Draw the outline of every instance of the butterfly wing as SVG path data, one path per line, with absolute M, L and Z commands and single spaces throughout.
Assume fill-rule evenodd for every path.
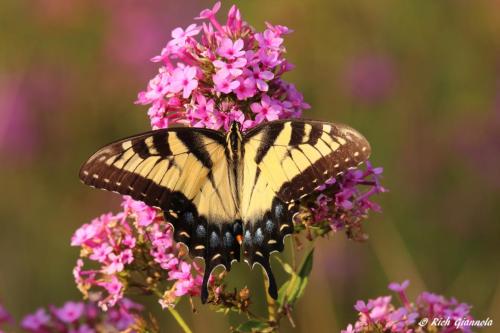
M 236 239 L 241 233 L 241 223 L 237 222 L 239 218 L 234 177 L 230 171 L 224 145 L 225 141 L 221 133 L 212 130 L 189 128 L 171 128 L 144 133 L 115 142 L 102 148 L 89 158 L 80 171 L 80 177 L 85 184 L 98 188 L 116 192 L 144 202 L 148 205 L 161 208 L 164 213 L 166 221 L 171 222 L 174 228 L 174 239 L 185 244 L 193 256 L 204 258 L 206 262 L 202 298 L 206 300 L 208 295 L 207 284 L 210 273 L 217 265 L 223 265 L 228 271 L 233 260 L 239 261 L 240 247 Z
M 370 152 L 369 143 L 361 134 L 348 126 L 324 122 L 301 120 L 283 120 L 263 124 L 248 131 L 244 138 L 244 166 L 242 191 L 240 208 L 244 227 L 244 259 L 251 264 L 255 262 L 262 265 L 270 278 L 270 294 L 278 295 L 269 264 L 269 255 L 274 251 L 283 251 L 283 238 L 294 231 L 292 218 L 296 208 L 294 202 L 314 191 L 317 186 L 368 159 Z

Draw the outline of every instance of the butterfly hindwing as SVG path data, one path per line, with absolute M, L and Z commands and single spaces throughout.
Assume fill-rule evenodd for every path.
M 232 261 L 240 259 L 240 248 L 237 238 L 243 234 L 236 201 L 237 196 L 225 152 L 225 138 L 220 132 L 204 129 L 182 128 L 174 128 L 149 132 L 118 141 L 104 147 L 94 154 L 81 168 L 80 177 L 84 183 L 95 187 L 120 193 L 162 209 L 166 220 L 174 226 L 174 239 L 185 244 L 189 249 L 191 255 L 204 258 L 206 263 L 202 299 L 206 299 L 208 294 L 207 285 L 209 275 L 216 266 L 222 265 L 229 270 Z

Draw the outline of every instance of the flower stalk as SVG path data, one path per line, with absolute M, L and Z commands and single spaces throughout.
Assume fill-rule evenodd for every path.
M 188 325 L 177 310 L 176 309 L 172 307 L 168 307 L 167 309 L 174 318 L 179 325 L 182 329 L 184 333 L 192 333 L 192 331 L 189 327 Z

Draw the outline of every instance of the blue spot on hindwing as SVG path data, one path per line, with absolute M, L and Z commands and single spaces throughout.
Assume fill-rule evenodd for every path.
M 206 235 L 206 230 L 204 226 L 202 225 L 198 225 L 196 229 L 196 236 L 199 238 L 204 238 Z
M 234 238 L 232 234 L 228 231 L 227 230 L 224 236 L 224 244 L 226 248 L 232 247 L 232 246 L 234 242 Z
M 279 202 L 275 204 L 274 209 L 274 214 L 277 219 L 280 219 L 282 216 L 284 212 L 284 207 L 282 203 Z
M 254 236 L 254 240 L 257 245 L 261 245 L 262 244 L 264 240 L 264 236 L 261 228 L 259 227 L 256 231 Z
M 275 225 L 275 223 L 270 219 L 268 219 L 265 224 L 265 228 L 268 233 L 272 233 L 274 229 Z
M 183 217 L 184 217 L 185 222 L 189 225 L 192 225 L 194 222 L 194 214 L 192 212 L 188 211 L 186 212 L 185 212 Z
M 211 248 L 215 248 L 219 246 L 219 237 L 215 231 L 213 231 L 210 236 L 210 246 Z
M 245 245 L 251 245 L 252 243 L 252 239 L 251 234 L 249 230 L 246 230 L 245 233 L 244 237 L 244 241 Z

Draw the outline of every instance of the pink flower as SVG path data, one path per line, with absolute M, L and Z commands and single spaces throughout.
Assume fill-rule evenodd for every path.
M 197 24 L 190 24 L 184 31 L 183 29 L 179 27 L 174 29 L 171 34 L 172 38 L 171 43 L 178 46 L 183 46 L 185 43 L 187 38 L 190 37 L 195 36 L 199 34 L 201 30 L 201 27 L 196 25 Z
M 349 324 L 346 329 L 347 330 L 341 330 L 341 333 L 353 333 L 358 332 L 353 328 L 352 324 Z
M 183 67 L 179 67 L 174 70 L 172 82 L 171 86 L 171 91 L 175 93 L 183 91 L 182 98 L 188 98 L 191 94 L 191 93 L 198 85 L 198 80 L 195 78 L 197 71 L 196 67 L 188 66 Z
M 28 315 L 24 317 L 21 323 L 21 327 L 27 330 L 32 331 L 37 331 L 43 328 L 50 321 L 50 317 L 47 313 L 45 309 L 38 309 L 35 313 Z
M 98 284 L 105 289 L 110 294 L 107 298 L 99 302 L 100 307 L 106 310 L 109 306 L 113 306 L 123 297 L 124 287 L 123 285 L 116 276 L 112 275 L 108 281 L 97 282 Z
M 216 14 L 219 10 L 221 6 L 221 2 L 220 1 L 215 3 L 212 9 L 205 9 L 201 11 L 198 17 L 195 18 L 197 19 L 207 19 L 214 18 Z
M 169 272 L 169 280 L 176 280 L 175 286 L 175 290 L 174 294 L 178 297 L 188 294 L 195 295 L 199 293 L 200 287 L 202 282 L 200 277 L 195 279 L 192 274 L 192 266 L 185 262 L 181 262 L 179 270 Z
M 264 95 L 260 103 L 252 103 L 250 107 L 252 111 L 256 114 L 255 119 L 257 122 L 261 122 L 264 120 L 270 121 L 279 119 L 279 114 L 282 108 L 278 104 L 271 100 L 270 96 Z
M 269 88 L 268 84 L 266 81 L 272 80 L 274 78 L 274 74 L 272 72 L 268 71 L 263 71 L 257 66 L 253 66 L 251 71 L 248 72 L 249 75 L 252 75 L 255 81 L 257 87 L 260 91 L 267 92 Z
M 228 94 L 230 93 L 237 88 L 240 84 L 240 82 L 236 80 L 233 80 L 232 76 L 228 75 L 224 75 L 224 73 L 217 73 L 212 76 L 214 84 L 215 84 L 215 90 L 222 93 Z
M 163 98 L 169 91 L 170 87 L 170 75 L 166 74 L 165 69 L 160 69 L 160 72 L 153 79 L 149 81 L 147 91 L 139 93 L 136 103 L 139 104 L 145 105 Z
M 103 270 L 104 273 L 110 275 L 123 271 L 124 268 L 124 264 L 121 259 L 121 255 L 118 255 L 114 253 L 110 253 L 108 256 L 109 261 Z
M 267 28 L 271 30 L 277 35 L 285 35 L 293 32 L 294 31 L 285 26 L 279 25 L 273 25 L 268 22 L 264 23 L 266 24 Z
M 269 49 L 260 49 L 258 52 L 258 57 L 263 66 L 267 67 L 268 68 L 274 68 L 282 63 L 283 61 L 280 57 L 280 52 Z
M 190 109 L 189 116 L 191 119 L 191 125 L 195 127 L 201 127 L 214 128 L 214 107 L 215 103 L 213 99 L 207 100 L 204 95 L 199 94 L 196 98 L 196 103 L 193 108 Z
M 243 49 L 244 43 L 242 39 L 237 39 L 234 43 L 231 39 L 226 37 L 222 41 L 217 51 L 218 54 L 223 57 L 230 60 L 241 57 L 245 55 L 245 51 Z
M 398 293 L 401 292 L 403 292 L 408 288 L 409 284 L 409 280 L 406 280 L 401 283 L 401 284 L 394 282 L 390 283 L 388 287 L 389 289 Z
M 208 19 L 200 26 L 192 24 L 185 29 L 179 28 L 172 30 L 172 38 L 156 60 L 162 60 L 164 65 L 158 74 L 148 85 L 147 89 L 139 94 L 137 103 L 151 105 L 148 112 L 153 129 L 164 128 L 173 123 L 181 123 L 199 127 L 205 127 L 217 129 L 224 126 L 228 118 L 225 113 L 230 112 L 233 108 L 225 109 L 219 107 L 208 110 L 198 107 L 192 96 L 202 95 L 219 103 L 220 94 L 225 94 L 224 98 L 234 106 L 234 110 L 241 110 L 245 118 L 242 125 L 247 128 L 268 119 L 281 119 L 300 116 L 302 110 L 310 106 L 303 101 L 303 96 L 291 85 L 281 79 L 282 74 L 294 67 L 284 57 L 283 36 L 291 31 L 287 27 L 266 23 L 266 31 L 258 32 L 247 23 L 243 21 L 240 12 L 236 6 L 232 6 L 228 13 L 226 25 L 221 25 L 215 17 L 220 7 L 220 1 L 211 9 L 202 10 L 198 19 Z M 269 115 L 257 117 L 257 113 L 249 113 L 248 100 L 255 97 L 261 91 L 275 102 Z M 194 38 L 201 33 L 200 40 Z M 277 117 L 274 113 L 279 110 Z
M 266 29 L 263 33 L 259 33 L 255 34 L 255 38 L 258 42 L 260 47 L 264 49 L 266 49 L 279 50 L 281 45 L 283 42 L 283 38 L 279 37 L 276 33 L 276 32 L 270 29 Z
M 256 93 L 257 91 L 255 81 L 252 77 L 248 77 L 250 78 L 243 79 L 239 78 L 239 86 L 233 91 L 237 94 L 236 95 L 239 100 L 245 100 L 248 98 L 253 97 Z
M 99 245 L 93 249 L 91 254 L 89 258 L 96 261 L 103 262 L 107 259 L 109 254 L 113 251 L 112 247 L 107 243 L 102 243 L 104 244 Z
M 76 302 L 68 301 L 62 307 L 58 309 L 56 308 L 54 312 L 57 317 L 62 321 L 66 323 L 71 323 L 79 319 L 82 315 L 84 311 L 84 304 L 80 302 Z
M 239 10 L 236 6 L 237 5 L 233 5 L 230 9 L 228 13 L 227 19 L 227 23 L 226 24 L 229 29 L 233 31 L 238 32 L 241 30 L 242 24 L 241 14 Z
M 71 245 L 74 246 L 79 246 L 83 244 L 94 237 L 97 233 L 98 231 L 98 227 L 97 225 L 92 223 L 93 224 L 85 224 L 78 229 L 77 230 L 72 237 L 71 241 Z
M 133 262 L 134 258 L 133 253 L 131 249 L 126 249 L 120 253 L 120 261 L 124 264 L 129 264 Z
M 243 73 L 242 68 L 246 65 L 246 61 L 247 62 L 245 58 L 236 58 L 235 60 L 231 62 L 227 62 L 220 60 L 216 60 L 213 62 L 214 66 L 219 70 L 217 71 L 223 75 L 232 75 L 233 77 L 237 77 Z
M 234 120 L 240 123 L 241 124 L 243 124 L 245 120 L 245 116 L 243 112 L 239 110 L 232 110 L 226 115 L 228 115 L 225 120 L 224 125 L 224 127 L 227 131 Z
M 13 322 L 13 318 L 11 316 L 4 307 L 4 306 L 0 304 L 0 325 L 4 323 L 8 323 Z
M 156 219 L 157 211 L 144 203 L 140 201 L 133 200 L 130 196 L 124 196 L 124 200 L 122 204 L 125 211 L 128 211 L 136 217 L 138 225 L 141 227 L 146 227 L 152 223 Z

